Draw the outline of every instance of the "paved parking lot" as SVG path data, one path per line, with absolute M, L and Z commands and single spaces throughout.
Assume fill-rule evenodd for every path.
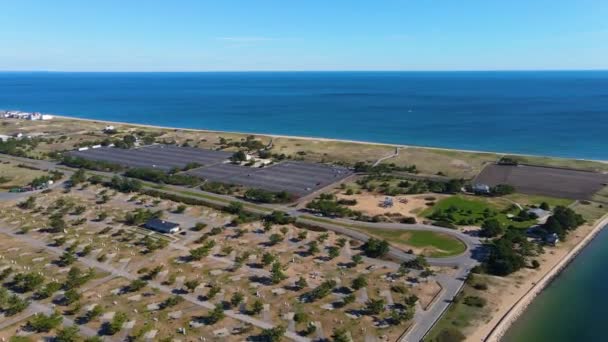
M 582 200 L 589 199 L 606 184 L 608 183 L 608 175 L 594 172 L 555 168 L 524 165 L 513 166 L 492 164 L 485 167 L 475 180 L 475 183 L 485 184 L 492 186 L 499 184 L 508 184 L 514 186 L 517 192 L 528 194 L 549 196 Z
M 209 181 L 240 185 L 252 188 L 258 188 L 270 191 L 285 191 L 298 196 L 304 196 L 343 179 L 351 175 L 352 171 L 348 170 L 347 168 L 329 165 L 304 162 L 287 161 L 262 168 L 254 168 L 229 164 L 219 164 L 200 168 L 188 171 L 188 173 L 202 178 Z
M 153 168 L 168 171 L 174 168 L 183 169 L 189 162 L 196 162 L 204 166 L 187 171 L 187 173 L 209 181 L 240 185 L 245 187 L 258 188 L 270 191 L 285 191 L 300 197 L 311 193 L 343 179 L 351 175 L 352 171 L 344 167 L 297 161 L 286 161 L 261 168 L 256 168 L 225 163 L 233 153 L 222 151 L 206 150 L 202 149 L 169 145 L 154 145 L 131 149 L 125 149 L 104 147 L 79 151 L 68 152 L 69 155 L 95 160 L 110 162 L 133 168 Z
M 132 149 L 125 149 L 105 147 L 80 151 L 72 151 L 67 153 L 70 155 L 80 157 L 87 159 L 105 161 L 122 165 L 127 167 L 144 168 L 156 168 L 167 171 L 177 167 L 181 169 L 191 162 L 195 162 L 206 166 L 216 164 L 226 160 L 232 155 L 230 152 L 207 150 L 189 147 L 182 147 L 171 145 L 153 145 Z

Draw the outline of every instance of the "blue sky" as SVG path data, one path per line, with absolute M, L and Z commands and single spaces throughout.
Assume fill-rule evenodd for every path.
M 0 0 L 0 44 L 0 70 L 113 71 L 298 70 L 483 70 L 544 69 L 608 69 L 608 0 L 277 0 L 164 0 L 88 0 L 84 1 L 54 0 Z

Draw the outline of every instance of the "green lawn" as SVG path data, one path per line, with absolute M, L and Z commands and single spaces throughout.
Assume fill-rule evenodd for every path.
M 360 231 L 373 237 L 386 240 L 394 246 L 407 248 L 407 246 L 430 250 L 425 256 L 436 257 L 448 257 L 463 254 L 466 250 L 466 245 L 461 241 L 448 235 L 429 231 L 413 230 L 379 229 L 358 225 L 346 224 L 326 219 L 308 215 L 302 215 L 303 219 L 330 224 L 338 225 Z
M 448 235 L 429 231 L 423 231 L 413 230 L 409 231 L 405 230 L 377 229 L 364 227 L 358 227 L 355 229 L 362 230 L 371 235 L 380 238 L 385 239 L 391 243 L 411 246 L 417 248 L 433 250 L 428 252 L 426 256 L 435 257 L 448 257 L 463 254 L 466 250 L 466 245 L 459 240 Z
M 518 228 L 526 228 L 536 223 L 536 220 L 519 221 L 508 218 L 506 214 L 511 214 L 516 215 L 520 211 L 516 208 L 510 208 L 511 204 L 505 200 L 500 198 L 489 198 L 458 195 L 443 199 L 436 203 L 433 207 L 425 209 L 421 214 L 426 217 L 439 221 L 447 221 L 457 225 L 472 225 L 479 226 L 487 219 L 497 219 L 504 227 L 511 226 Z
M 550 197 L 538 195 L 531 195 L 516 193 L 507 195 L 503 197 L 513 201 L 525 206 L 528 205 L 535 205 L 537 206 L 544 202 L 548 203 L 551 207 L 560 206 L 567 206 L 573 203 L 573 200 L 569 199 Z

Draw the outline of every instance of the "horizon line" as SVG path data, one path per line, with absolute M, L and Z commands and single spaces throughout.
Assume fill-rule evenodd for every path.
M 456 73 L 461 72 L 580 72 L 603 71 L 608 71 L 608 68 L 596 68 L 584 69 L 579 69 L 461 69 L 438 69 L 418 70 L 396 69 L 388 69 L 350 70 L 346 69 L 342 70 L 338 69 L 334 70 L 317 70 L 313 69 L 307 70 L 291 70 L 287 69 L 267 70 L 183 70 L 179 71 L 163 70 L 136 70 L 132 71 L 122 70 L 69 70 L 0 70 L 0 73 L 275 73 L 283 73 L 287 72 L 294 73 L 300 73 L 315 72 L 319 73 L 358 72 L 364 73 L 369 72 L 409 72 L 413 73 L 446 72 L 452 72 Z

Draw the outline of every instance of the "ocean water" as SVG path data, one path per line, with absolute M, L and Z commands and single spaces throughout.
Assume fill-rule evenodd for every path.
M 573 261 L 531 304 L 524 313 L 509 330 L 501 342 L 529 342 L 544 341 L 559 342 L 582 341 L 607 341 L 606 332 L 606 323 L 608 319 L 608 297 L 607 293 L 608 275 L 606 271 L 608 256 L 608 229 L 604 229 Z
M 19 109 L 87 118 L 179 127 L 335 138 L 391 143 L 608 160 L 608 71 L 565 71 L 561 72 L 314 72 L 182 73 L 0 73 L 0 109 Z

